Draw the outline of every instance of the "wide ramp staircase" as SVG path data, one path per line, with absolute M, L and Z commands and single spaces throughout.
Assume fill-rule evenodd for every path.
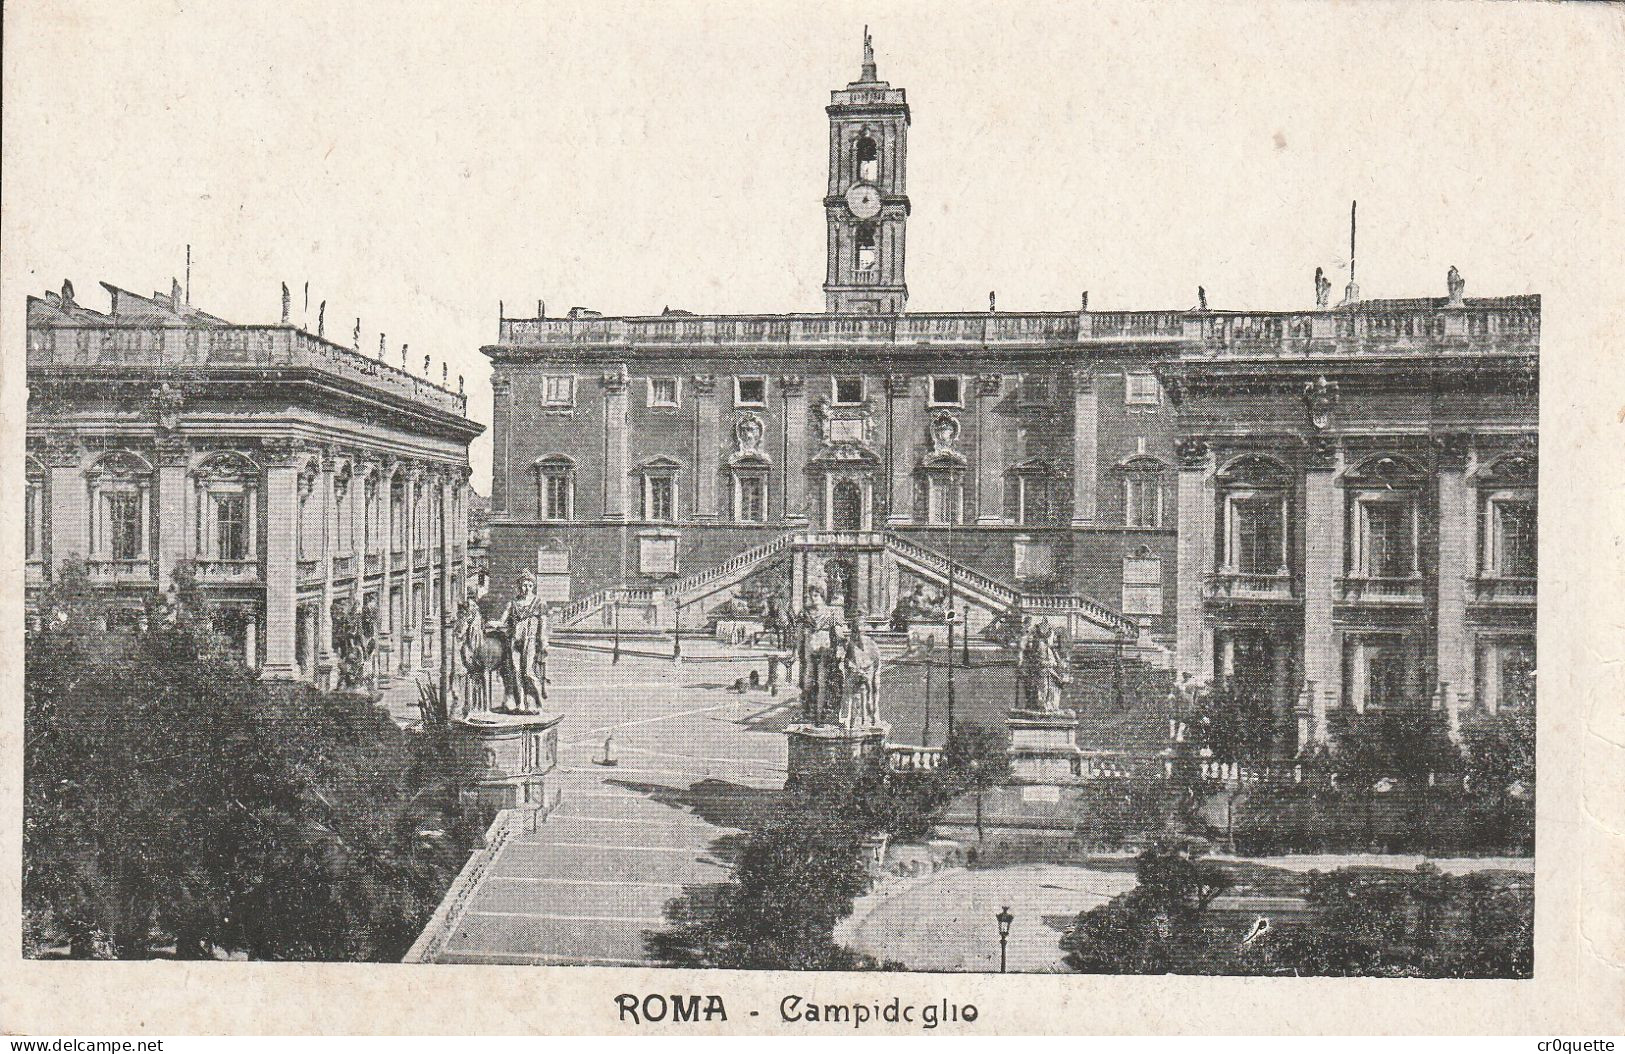
M 556 629 L 597 630 L 607 628 L 614 608 L 644 608 L 643 624 L 655 627 L 672 627 L 677 612 L 734 588 L 762 570 L 804 551 L 834 556 L 863 552 L 881 553 L 900 568 L 929 583 L 994 617 L 1014 611 L 1064 627 L 1074 641 L 1134 644 L 1141 634 L 1137 623 L 1104 604 L 1077 594 L 1028 594 L 1010 584 L 958 563 L 935 549 L 886 531 L 812 531 L 787 533 L 738 554 L 723 563 L 680 578 L 661 587 L 609 587 L 565 604 L 555 618 Z

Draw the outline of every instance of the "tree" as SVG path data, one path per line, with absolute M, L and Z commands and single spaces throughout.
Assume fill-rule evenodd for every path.
M 210 626 L 208 607 L 184 570 L 169 593 L 151 598 L 143 631 L 108 633 L 97 626 L 94 596 L 79 569 L 69 564 L 41 599 L 44 627 L 28 636 L 25 654 L 24 894 L 28 949 L 38 955 L 63 946 L 75 957 L 209 956 L 223 949 L 265 958 L 394 959 L 404 952 L 466 856 L 473 837 L 453 819 L 455 799 L 443 745 L 428 735 L 402 733 L 365 703 L 303 689 L 272 690 L 229 656 Z
M 1528 852 L 1533 850 L 1536 771 L 1535 712 L 1533 706 L 1508 706 L 1463 726 L 1464 770 L 1476 831 L 1483 840 L 1498 847 Z
M 1441 712 L 1418 706 L 1395 709 L 1370 709 L 1352 718 L 1338 739 L 1338 750 L 1332 762 L 1335 773 L 1355 787 L 1363 802 L 1364 841 L 1369 845 L 1374 840 L 1374 803 L 1377 784 L 1386 779 L 1404 782 L 1425 804 L 1430 775 L 1450 773 L 1460 768 L 1460 753 L 1447 734 Z
M 1214 899 L 1232 887 L 1232 880 L 1221 868 L 1201 860 L 1204 850 L 1195 843 L 1164 839 L 1143 850 L 1136 862 L 1137 887 L 1102 906 L 1080 914 L 1061 942 L 1067 966 L 1080 972 L 1122 974 L 1194 972 L 1209 953 L 1201 919 Z

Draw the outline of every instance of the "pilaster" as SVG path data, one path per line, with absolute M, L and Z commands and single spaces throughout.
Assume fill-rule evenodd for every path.
M 1003 376 L 998 374 L 986 374 L 976 378 L 976 415 L 977 437 L 976 481 L 977 491 L 977 525 L 999 525 L 1004 523 L 1003 468 L 1006 463 L 1004 433 L 997 416 L 997 402 L 1002 392 Z
M 783 500 L 784 518 L 787 523 L 805 525 L 808 520 L 806 505 L 807 421 L 807 409 L 804 378 L 800 376 L 781 376 L 779 381 L 784 407 L 784 439 Z
M 1202 679 L 1212 674 L 1211 635 L 1204 623 L 1203 583 L 1213 570 L 1213 459 L 1206 442 L 1200 439 L 1182 439 L 1175 444 L 1178 463 L 1178 499 L 1176 646 L 1178 671 Z
M 160 590 L 168 588 L 177 563 L 189 556 L 192 520 L 187 514 L 187 480 L 186 467 L 190 451 L 188 445 L 180 439 L 171 437 L 160 440 L 157 447 L 158 557 L 158 581 Z
M 59 571 L 64 561 L 71 556 L 90 557 L 91 510 L 89 506 L 89 494 L 84 472 L 85 451 L 81 440 L 71 432 L 53 433 L 47 440 L 45 455 L 50 484 L 50 540 L 53 574 Z
M 913 469 L 916 443 L 919 430 L 914 404 L 912 400 L 913 378 L 906 375 L 892 374 L 887 377 L 887 392 L 890 424 L 888 430 L 888 461 L 890 468 L 889 526 L 905 526 L 913 523 Z
M 1440 439 L 1437 477 L 1438 531 L 1438 576 L 1436 642 L 1438 692 L 1445 707 L 1453 712 L 1459 699 L 1470 692 L 1467 636 L 1465 624 L 1467 579 L 1472 572 L 1475 535 L 1473 503 L 1464 477 L 1471 438 L 1465 435 L 1448 435 Z
M 716 379 L 714 375 L 705 374 L 693 376 L 693 387 L 697 418 L 695 447 L 693 461 L 695 467 L 696 491 L 695 518 L 700 519 L 712 519 L 718 516 L 718 466 L 721 444 L 720 409 L 716 395 Z
M 320 506 L 321 538 L 318 558 L 321 562 L 323 578 L 321 600 L 316 620 L 317 626 L 316 649 L 318 682 L 331 688 L 330 678 L 335 665 L 332 647 L 332 623 L 331 614 L 334 597 L 333 572 L 333 554 L 338 551 L 335 488 L 336 463 L 332 449 L 323 450 L 317 498 Z
M 616 370 L 602 374 L 601 383 L 604 393 L 604 448 L 605 452 L 604 517 L 610 519 L 627 519 L 629 514 L 628 415 L 628 399 L 629 379 L 625 367 L 621 366 Z
M 1305 558 L 1303 572 L 1304 594 L 1304 676 L 1322 712 L 1339 706 L 1342 693 L 1342 667 L 1339 641 L 1333 627 L 1333 609 L 1338 580 L 1343 574 L 1344 520 L 1339 491 L 1335 482 L 1342 455 L 1335 439 L 1314 437 L 1305 458 Z
M 1095 522 L 1097 509 L 1098 438 L 1098 404 L 1093 375 L 1084 370 L 1078 370 L 1073 377 L 1073 526 L 1090 526 Z

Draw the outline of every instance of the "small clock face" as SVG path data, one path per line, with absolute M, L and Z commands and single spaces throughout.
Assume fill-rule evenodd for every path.
M 844 196 L 850 212 L 859 219 L 870 219 L 877 215 L 881 208 L 880 194 L 876 188 L 869 184 L 859 183 L 850 187 Z

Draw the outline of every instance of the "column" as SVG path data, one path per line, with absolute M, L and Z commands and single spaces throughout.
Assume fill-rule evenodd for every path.
M 625 519 L 629 517 L 628 410 L 628 395 L 629 381 L 624 365 L 616 371 L 602 374 L 601 382 L 604 392 L 604 517 L 612 519 Z
M 1178 461 L 1178 505 L 1176 639 L 1178 671 L 1200 679 L 1211 675 L 1211 630 L 1205 626 L 1203 593 L 1205 579 L 1213 570 L 1213 463 L 1206 442 L 1200 439 L 1181 439 L 1175 444 Z
M 805 489 L 806 477 L 807 411 L 805 397 L 805 378 L 798 376 L 782 376 L 780 382 L 784 408 L 783 507 L 785 522 L 804 526 L 808 521 Z
M 323 585 L 320 602 L 316 617 L 316 681 L 326 687 L 332 687 L 330 678 L 335 666 L 332 644 L 331 612 L 334 596 L 332 556 L 338 549 L 334 476 L 336 465 L 333 453 L 331 449 L 323 451 L 317 496 L 321 528 L 318 560 L 322 563 Z
M 912 377 L 894 374 L 887 377 L 888 410 L 890 421 L 888 432 L 888 460 L 890 471 L 890 494 L 888 526 L 904 526 L 912 523 L 914 510 L 913 473 L 919 428 L 911 395 Z
M 158 448 L 158 581 L 160 590 L 168 588 L 177 562 L 185 559 L 190 551 L 189 541 L 191 522 L 186 513 L 186 467 L 189 451 L 185 443 L 177 440 L 160 441 Z
M 443 477 L 438 482 L 440 498 L 439 541 L 441 572 L 439 582 L 440 633 L 439 664 L 439 682 L 443 698 L 449 700 L 452 664 L 449 652 L 450 631 L 455 615 L 455 599 L 452 588 L 452 550 L 455 520 L 455 489 L 460 486 Z
M 1004 523 L 1003 471 L 1006 463 L 1004 430 L 997 415 L 997 401 L 1001 393 L 1003 377 L 997 374 L 981 375 L 976 380 L 977 457 L 976 462 L 977 488 L 977 525 L 998 525 Z
M 415 561 L 415 544 L 419 539 L 415 536 L 416 516 L 416 494 L 420 480 L 418 469 L 414 468 L 407 474 L 402 511 L 404 524 L 403 537 L 403 563 L 401 616 L 398 636 L 399 646 L 398 670 L 403 676 L 413 669 L 413 648 L 417 635 L 416 616 L 413 603 L 416 574 Z
M 1441 439 L 1438 466 L 1438 528 L 1436 658 L 1439 702 L 1452 715 L 1471 691 L 1466 618 L 1466 591 L 1476 549 L 1474 504 L 1465 477 L 1469 452 L 1469 436 L 1452 434 Z
M 393 564 L 394 522 L 393 484 L 397 473 L 397 463 L 387 460 L 381 467 L 379 477 L 379 507 L 378 528 L 381 570 L 378 604 L 377 687 L 388 687 L 391 670 L 392 646 L 394 630 L 391 602 L 394 568 Z
M 720 410 L 716 396 L 716 379 L 714 375 L 705 374 L 692 377 L 697 418 L 695 447 L 693 461 L 695 467 L 696 487 L 695 517 L 699 519 L 715 518 L 719 515 L 717 487 L 719 473 L 717 469 L 722 442 L 721 433 Z
M 1343 571 L 1344 523 L 1341 495 L 1335 483 L 1341 457 L 1336 441 L 1317 436 L 1312 442 L 1305 461 L 1305 559 L 1303 573 L 1304 599 L 1304 677 L 1312 694 L 1312 710 L 1318 715 L 1311 728 L 1313 745 L 1327 743 L 1327 733 L 1321 713 L 1338 705 L 1342 694 L 1340 644 L 1333 627 L 1333 609 Z
M 1096 516 L 1098 457 L 1098 398 L 1092 374 L 1084 370 L 1077 370 L 1073 377 L 1073 526 L 1088 526 L 1094 523 Z
M 296 603 L 298 487 L 300 444 L 290 440 L 267 440 L 261 444 L 266 456 L 265 605 L 265 653 L 260 675 L 266 679 L 294 679 L 297 675 L 295 648 L 297 611 Z

